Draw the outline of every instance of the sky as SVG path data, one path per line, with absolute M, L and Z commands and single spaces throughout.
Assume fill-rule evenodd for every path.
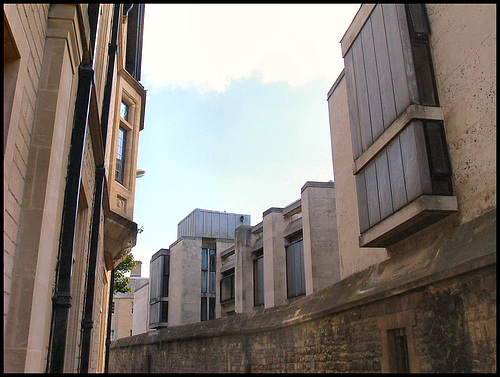
M 361 4 L 146 4 L 145 13 L 141 82 L 147 92 L 144 128 L 139 137 L 138 168 L 147 171 L 136 183 L 134 220 L 142 230 L 132 251 L 136 260 L 142 261 L 142 277 L 148 277 L 150 257 L 161 248 L 169 248 L 177 239 L 177 224 L 196 208 L 250 215 L 252 226 L 262 221 L 262 213 L 272 207 L 284 207 L 300 198 L 302 186 L 308 181 L 334 181 L 328 113 L 327 93 L 343 69 L 340 41 Z

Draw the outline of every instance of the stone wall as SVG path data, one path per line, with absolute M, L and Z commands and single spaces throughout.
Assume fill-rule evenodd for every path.
M 365 305 L 356 306 L 347 310 L 287 326 L 282 320 L 291 313 L 282 306 L 266 313 L 260 313 L 255 317 L 270 316 L 267 320 L 256 318 L 256 323 L 260 320 L 281 323 L 274 328 L 247 330 L 247 322 L 252 320 L 251 316 L 239 315 L 195 325 L 182 326 L 153 333 L 139 341 L 140 336 L 124 339 L 115 343 L 111 350 L 110 372 L 318 372 L 380 372 L 382 368 L 382 336 L 377 321 L 386 315 L 411 311 L 418 322 L 414 329 L 416 349 L 421 372 L 493 372 L 496 367 L 496 338 L 495 309 L 496 281 L 495 268 L 490 266 L 475 272 Z M 479 296 L 483 304 L 477 306 Z
M 496 372 L 496 211 L 492 211 L 446 235 L 440 248 L 399 256 L 370 267 L 336 284 L 288 304 L 196 324 L 177 326 L 118 340 L 112 344 L 110 354 L 110 372 L 373 372 L 389 371 L 386 344 L 386 330 L 397 327 L 407 327 L 411 372 Z M 465 244 L 464 238 L 471 240 Z

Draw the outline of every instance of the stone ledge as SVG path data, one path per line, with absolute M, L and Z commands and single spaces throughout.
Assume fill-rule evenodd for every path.
M 360 247 L 387 247 L 432 224 L 458 211 L 458 204 L 455 196 L 446 196 L 422 195 L 412 202 L 404 206 L 396 212 L 381 221 L 362 233 L 359 238 L 359 243 Z

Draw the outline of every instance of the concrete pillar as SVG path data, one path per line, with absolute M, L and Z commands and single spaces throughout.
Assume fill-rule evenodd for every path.
M 252 226 L 241 226 L 235 229 L 235 255 L 236 259 L 235 264 L 235 309 L 237 313 L 246 313 L 252 311 L 253 307 L 253 262 L 251 244 Z
M 306 296 L 334 283 L 341 280 L 340 275 L 340 268 L 337 227 L 335 204 L 335 191 L 333 182 L 308 182 L 302 187 L 301 194 L 304 257 L 306 288 Z
M 264 270 L 264 306 L 267 308 L 285 304 L 287 303 L 286 282 L 286 260 L 283 233 L 286 224 L 283 218 L 283 208 L 271 208 L 263 213 L 263 228 Z

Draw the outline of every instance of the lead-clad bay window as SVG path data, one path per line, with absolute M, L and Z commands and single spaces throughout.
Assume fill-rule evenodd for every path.
M 221 277 L 220 284 L 220 302 L 225 303 L 230 301 L 234 301 L 235 297 L 235 270 L 236 269 L 232 268 L 227 271 L 223 272 Z
M 377 4 L 352 44 L 345 54 L 345 72 L 347 88 L 356 181 L 359 209 L 360 229 L 362 234 L 422 196 L 452 196 L 451 169 L 448 156 L 442 115 L 440 111 L 432 64 L 429 41 L 430 29 L 424 4 Z M 401 225 L 399 232 L 392 223 L 390 235 L 377 234 L 366 246 L 386 246 L 402 238 Z M 426 225 L 406 216 L 406 232 L 412 227 L 413 231 Z M 424 203 L 421 208 L 433 210 Z
M 287 238 L 286 253 L 286 263 L 287 285 L 287 297 L 291 298 L 303 295 L 306 293 L 305 286 L 305 275 L 304 260 L 303 243 L 302 232 L 299 232 L 297 235 Z

